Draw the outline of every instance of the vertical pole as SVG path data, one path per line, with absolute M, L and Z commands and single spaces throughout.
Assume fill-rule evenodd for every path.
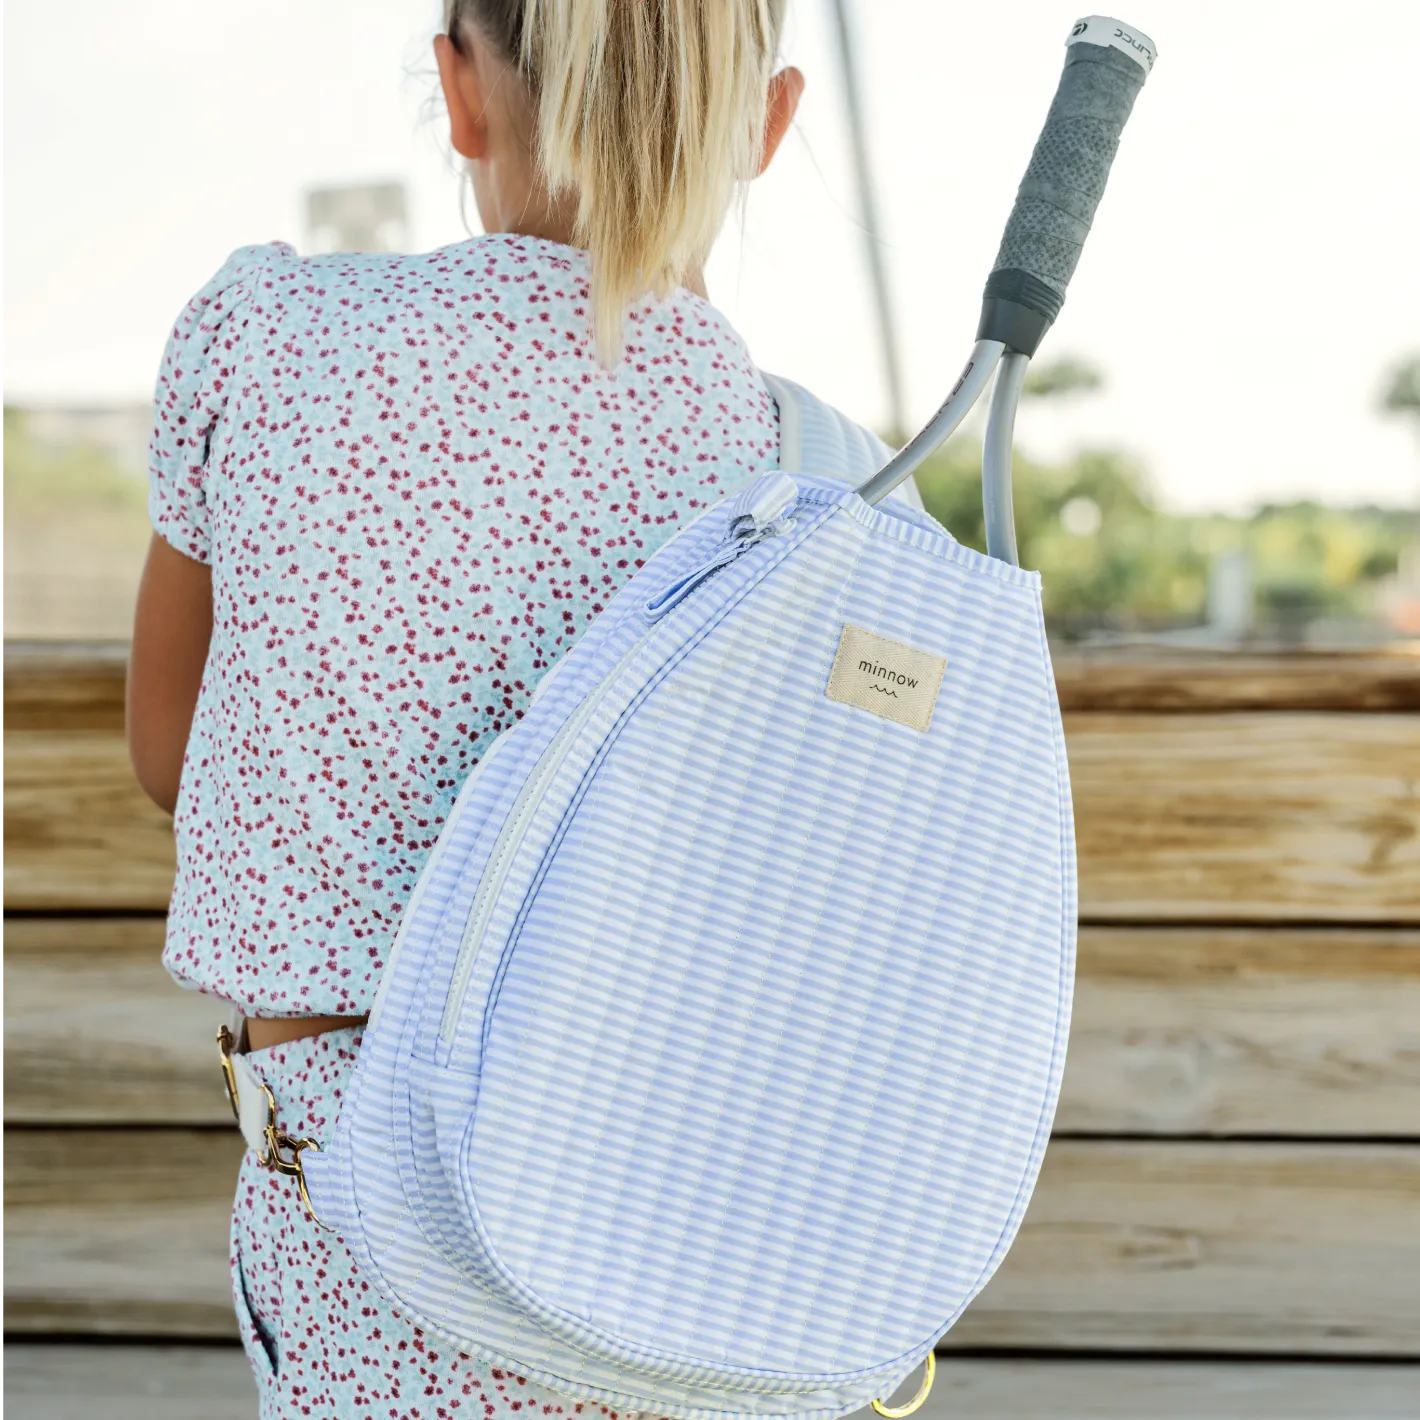
M 885 378 L 888 389 L 891 443 L 898 443 L 907 435 L 896 331 L 885 269 L 875 195 L 868 158 L 862 106 L 848 8 L 850 0 L 831 0 L 847 113 L 860 223 L 862 228 L 876 314 Z

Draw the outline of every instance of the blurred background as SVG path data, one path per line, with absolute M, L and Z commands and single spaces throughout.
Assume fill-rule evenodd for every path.
M 1127 12 L 1160 46 L 1063 312 L 1035 364 L 1017 425 L 1016 514 L 1024 563 L 1042 570 L 1075 809 L 1081 927 L 1068 1066 L 1039 1186 L 1004 1266 L 944 1339 L 941 1376 L 921 1420 L 1413 1420 L 1420 1411 L 1420 394 L 1420 6 L 1410 1 L 1130 0 Z M 226 1267 L 230 1201 L 241 1144 L 220 1089 L 211 1039 L 224 1008 L 174 985 L 159 964 L 174 865 L 171 821 L 137 789 L 124 742 L 124 680 L 135 587 L 146 542 L 147 405 L 170 323 L 236 246 L 282 238 L 301 250 L 425 250 L 469 239 L 430 58 L 436 0 L 254 0 L 233 4 L 11 0 L 5 12 L 5 1405 L 16 1420 L 237 1420 L 255 1412 Z M 758 360 L 896 439 L 926 419 L 954 381 L 975 330 L 982 284 L 1061 67 L 1074 0 L 791 0 L 785 54 L 809 79 L 797 129 L 723 234 L 706 277 Z M 918 478 L 927 505 L 962 540 L 980 546 L 979 423 L 970 421 Z
M 1057 640 L 1347 646 L 1420 633 L 1420 262 L 1420 184 L 1415 180 L 1420 6 L 1360 0 L 1339 17 L 1322 3 L 1135 0 L 1129 16 L 1156 38 L 1162 56 L 1128 129 L 1103 208 L 1061 317 L 1042 350 L 1018 424 L 1017 514 L 1024 563 L 1044 571 L 1048 614 Z M 126 636 L 145 537 L 147 404 L 166 333 L 179 308 L 236 246 L 280 237 L 305 252 L 346 248 L 423 250 L 468 238 L 477 219 L 449 150 L 429 51 L 439 5 L 351 0 L 210 7 L 155 0 L 120 7 L 81 0 L 69 6 L 10 5 L 6 17 L 5 636 L 88 639 Z M 1056 0 L 970 7 L 901 0 L 846 7 L 899 382 L 889 381 L 855 174 L 834 4 L 793 0 L 784 52 L 809 78 L 797 130 L 722 236 L 708 269 L 710 293 L 744 332 L 757 359 L 891 436 L 922 423 L 951 384 L 974 330 L 981 285 L 1061 65 L 1061 43 L 1078 7 Z M 981 545 L 975 424 L 918 478 L 928 505 L 960 539 Z

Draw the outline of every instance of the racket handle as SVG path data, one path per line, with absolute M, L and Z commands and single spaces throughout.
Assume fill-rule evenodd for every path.
M 1113 19 L 1093 15 L 1076 23 L 1067 39 L 1067 54 L 1060 82 L 1024 178 L 985 289 L 978 339 L 1001 340 L 1009 349 L 1031 356 L 1058 313 L 1103 192 L 1124 125 L 1156 55 L 1153 42 L 1140 32 Z

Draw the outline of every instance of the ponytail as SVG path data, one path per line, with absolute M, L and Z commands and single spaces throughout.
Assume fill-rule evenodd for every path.
M 628 304 L 647 292 L 663 297 L 707 257 L 739 185 L 756 174 L 763 145 L 766 101 L 786 0 L 446 0 L 446 24 L 467 18 L 517 66 L 537 100 L 536 160 L 551 194 L 576 194 L 575 238 L 591 255 L 593 321 L 599 357 L 609 367 L 621 354 L 623 317 Z

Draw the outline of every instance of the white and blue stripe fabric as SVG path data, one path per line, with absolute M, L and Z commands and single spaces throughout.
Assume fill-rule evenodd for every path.
M 1041 1163 L 1063 1071 L 1073 975 L 1076 907 L 1073 833 L 1063 737 L 1043 626 L 1038 576 L 961 547 L 928 515 L 895 498 L 870 508 L 850 490 L 884 461 L 884 448 L 794 387 L 776 381 L 787 464 L 717 505 L 667 543 L 610 603 L 468 780 L 410 903 L 328 1151 L 304 1155 L 313 1204 L 403 1316 L 465 1350 L 571 1396 L 684 1420 L 831 1419 L 893 1392 L 988 1280 L 1014 1237 Z M 847 626 L 946 662 L 926 730 L 830 697 L 827 682 Z

